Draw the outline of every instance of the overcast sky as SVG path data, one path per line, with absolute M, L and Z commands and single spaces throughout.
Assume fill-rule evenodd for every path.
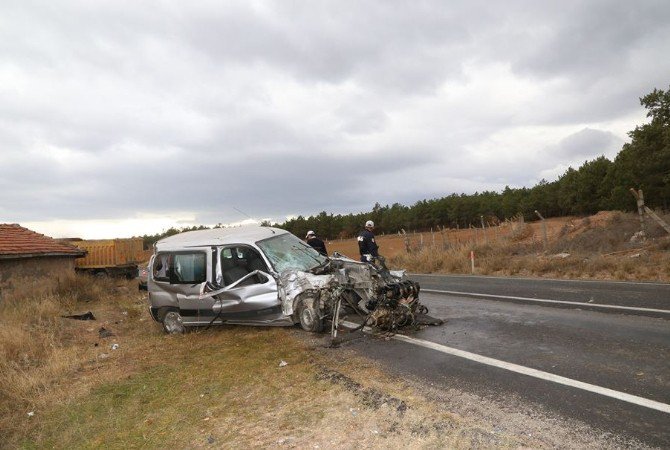
M 327 212 L 346 213 L 370 210 L 375 202 L 411 204 L 425 198 L 533 185 L 543 178 L 553 181 L 566 170 L 603 154 L 612 160 L 627 139 L 627 132 L 647 120 L 638 99 L 655 88 L 668 89 L 670 77 L 670 1 L 612 1 L 294 1 L 57 1 L 41 2 L 0 0 L 0 222 L 17 223 L 54 237 L 106 238 L 158 233 L 171 226 L 241 222 L 249 218 L 282 221 L 291 216 Z

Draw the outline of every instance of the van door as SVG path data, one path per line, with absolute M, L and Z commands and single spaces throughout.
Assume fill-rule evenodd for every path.
M 223 290 L 215 296 L 206 298 L 212 315 L 211 320 L 216 317 L 215 323 L 222 322 L 268 324 L 282 319 L 281 302 L 278 296 L 276 280 L 270 275 L 265 262 L 258 252 L 254 248 L 244 245 L 231 245 L 219 249 L 219 264 Z M 218 311 L 213 311 L 216 302 Z
M 169 290 L 175 295 L 181 315 L 185 324 L 196 324 L 200 322 L 200 317 L 203 312 L 201 302 L 199 298 L 202 285 L 207 281 L 209 251 L 199 250 L 201 251 L 179 251 L 170 253 L 170 263 L 168 267 Z

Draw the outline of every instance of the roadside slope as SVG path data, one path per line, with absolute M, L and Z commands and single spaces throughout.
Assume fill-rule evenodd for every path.
M 146 313 L 146 301 L 133 284 L 80 278 L 57 294 L 34 297 L 26 295 L 4 300 L 0 307 L 0 375 L 5 381 L 0 388 L 0 423 L 6 447 L 109 448 L 148 447 L 265 447 L 283 445 L 294 448 L 335 447 L 396 448 L 418 447 L 480 448 L 557 447 L 616 447 L 617 442 L 604 440 L 587 429 L 553 418 L 549 422 L 522 409 L 511 412 L 492 402 L 454 390 L 435 398 L 430 386 L 388 373 L 385 366 L 371 361 L 347 347 L 327 348 L 328 338 L 291 328 L 224 327 L 167 337 Z M 71 320 L 60 316 L 91 310 L 96 321 Z

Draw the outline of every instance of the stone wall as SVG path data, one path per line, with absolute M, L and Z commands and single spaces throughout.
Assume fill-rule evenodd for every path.
M 19 296 L 29 293 L 38 294 L 53 291 L 62 282 L 75 276 L 74 263 L 74 257 L 35 257 L 33 258 L 11 259 L 0 259 L 0 299 L 15 295 Z

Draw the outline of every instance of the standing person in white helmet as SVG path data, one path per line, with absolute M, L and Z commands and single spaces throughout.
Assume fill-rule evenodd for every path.
M 368 220 L 365 224 L 365 229 L 360 232 L 357 239 L 362 262 L 371 262 L 373 258 L 379 258 L 378 248 L 373 231 L 374 229 L 374 221 Z
M 310 230 L 306 236 L 306 242 L 320 253 L 325 256 L 327 256 L 327 252 L 325 244 L 321 239 L 317 237 L 314 231 Z

